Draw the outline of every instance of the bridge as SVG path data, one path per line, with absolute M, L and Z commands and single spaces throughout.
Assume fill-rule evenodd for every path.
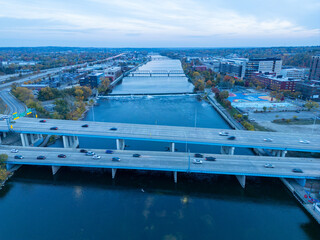
M 131 72 L 130 76 L 142 76 L 149 77 L 156 76 L 160 76 L 171 77 L 169 76 L 185 77 L 185 74 L 183 70 L 152 70 L 154 71 L 146 70 L 139 70 L 137 71 Z
M 193 164 L 194 154 L 188 153 L 166 152 L 114 150 L 114 154 L 106 154 L 105 150 L 97 149 L 90 149 L 102 158 L 98 160 L 95 160 L 76 149 L 54 148 L 49 148 L 17 147 L 20 153 L 10 153 L 11 147 L 0 146 L 0 154 L 4 153 L 9 156 L 6 162 L 8 170 L 17 165 L 26 165 L 47 166 L 51 167 L 53 175 L 62 167 L 108 168 L 112 170 L 112 178 L 114 178 L 118 169 L 127 169 L 157 171 L 166 171 L 173 172 L 174 181 L 177 182 L 178 173 L 199 173 L 225 175 L 233 175 L 237 177 L 242 187 L 245 187 L 246 176 L 292 178 L 297 180 L 301 185 L 305 184 L 306 179 L 320 179 L 320 159 L 306 158 L 288 158 L 259 156 L 231 155 L 205 154 L 205 157 L 211 156 L 216 158 L 216 161 L 207 161 L 203 160 L 202 164 Z M 291 170 L 294 168 L 300 168 L 304 171 L 301 173 L 296 173 Z M 35 158 L 40 155 L 46 156 L 46 160 L 39 160 Z M 122 160 L 118 162 L 111 161 L 112 157 L 118 157 Z M 266 168 L 264 165 L 268 163 L 274 165 L 274 168 Z M 18 154 L 22 155 L 24 159 L 15 159 L 14 156 Z M 131 156 L 136 152 L 142 155 L 138 158 Z M 65 154 L 67 158 L 58 158 L 58 154 Z
M 0 121 L 0 132 L 14 131 L 20 134 L 23 146 L 28 146 L 33 143 L 43 135 L 59 135 L 63 137 L 64 148 L 76 148 L 79 144 L 78 137 L 110 138 L 116 140 L 118 150 L 124 150 L 125 144 L 125 140 L 132 140 L 153 141 L 168 142 L 172 151 L 175 149 L 175 143 L 210 145 L 221 146 L 221 153 L 233 155 L 235 147 L 266 149 L 276 156 L 285 156 L 287 151 L 310 152 L 320 152 L 320 135 L 277 132 L 249 131 L 241 130 L 221 129 L 186 127 L 156 125 L 134 124 L 120 123 L 102 122 L 78 121 L 66 120 L 46 119 L 46 123 L 42 123 L 36 118 L 31 118 L 23 117 L 18 119 L 8 127 L 6 121 Z M 222 131 L 227 131 L 230 136 L 235 136 L 235 140 L 229 140 L 228 137 L 218 135 Z M 57 127 L 57 130 L 50 130 L 51 127 Z M 272 141 L 266 141 L 264 140 L 271 137 Z M 88 123 L 88 127 L 81 126 Z M 117 130 L 110 130 L 113 128 Z

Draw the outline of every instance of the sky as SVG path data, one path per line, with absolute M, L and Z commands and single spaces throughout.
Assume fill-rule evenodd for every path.
M 259 47 L 282 46 L 303 46 L 320 45 L 320 0 L 177 0 L 0 0 L 0 47 L 14 46 L 63 46 L 86 47 Z

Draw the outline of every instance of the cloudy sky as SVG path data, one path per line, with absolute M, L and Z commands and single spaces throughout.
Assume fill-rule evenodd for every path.
M 94 47 L 230 47 L 320 45 L 320 0 L 267 0 L 263 1 L 255 0 L 0 0 L 0 46 L 71 46 Z

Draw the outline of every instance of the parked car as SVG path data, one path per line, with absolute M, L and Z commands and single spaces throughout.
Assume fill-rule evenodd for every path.
M 263 166 L 266 168 L 274 168 L 274 165 L 273 165 L 269 163 L 268 163 Z
M 113 154 L 115 152 L 112 150 L 106 150 L 106 154 Z
M 194 157 L 199 158 L 203 158 L 203 155 L 199 153 L 195 153 L 194 156 Z
M 303 171 L 299 168 L 295 168 L 291 170 L 293 171 L 291 172 L 298 173 L 303 173 Z
M 59 154 L 58 157 L 61 158 L 66 158 L 66 155 L 64 154 Z
M 14 159 L 22 159 L 25 158 L 21 155 L 16 155 L 15 154 Z
M 264 141 L 267 142 L 272 142 L 274 140 L 270 138 L 265 138 Z
M 95 154 L 95 153 L 91 151 L 87 151 L 86 154 L 88 156 L 94 156 Z
M 17 149 L 11 149 L 11 153 L 18 153 L 20 151 Z
M 221 131 L 223 132 L 219 132 L 219 135 L 222 136 L 228 136 L 230 134 L 227 132 Z
M 80 152 L 83 153 L 87 153 L 88 151 L 84 149 L 81 149 Z
M 46 120 L 41 120 L 38 122 L 42 123 L 46 123 Z
M 311 142 L 307 140 L 301 140 L 298 142 L 305 144 L 309 144 Z
M 232 136 L 228 137 L 228 140 L 235 140 L 237 138 L 235 136 Z
M 58 130 L 58 127 L 51 127 L 50 130 Z
M 118 129 L 114 127 L 113 127 L 108 130 L 115 131 Z
M 198 159 L 193 159 L 193 164 L 202 164 L 202 160 Z
M 216 161 L 216 158 L 214 157 L 206 157 L 205 160 L 208 161 Z
M 81 126 L 83 127 L 89 127 L 89 125 L 88 124 L 84 124 L 84 125 Z
M 139 158 L 140 157 L 142 156 L 139 154 L 134 154 L 131 156 Z
M 118 157 L 114 157 L 113 156 L 112 161 L 120 162 L 120 158 Z
M 95 155 L 91 157 L 96 160 L 101 159 L 101 156 L 97 155 Z
M 36 157 L 38 158 L 36 159 L 41 160 L 45 160 L 47 158 L 45 156 L 41 155 Z

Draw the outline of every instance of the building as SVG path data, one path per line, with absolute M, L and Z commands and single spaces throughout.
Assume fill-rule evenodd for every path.
M 305 99 L 310 99 L 318 101 L 320 101 L 320 81 L 306 81 L 302 82 L 303 81 L 296 83 L 296 91 L 298 91 L 302 93 L 302 97 Z
M 245 71 L 247 62 L 247 59 L 242 59 L 238 58 L 240 59 L 225 59 L 221 60 L 220 65 L 219 72 L 225 74 L 226 74 L 243 79 L 245 75 Z
M 320 55 L 316 55 L 318 56 L 313 56 L 312 59 L 310 70 L 309 76 L 309 80 L 315 80 L 319 81 L 320 79 Z
M 299 79 L 284 78 L 280 75 L 278 76 L 277 77 L 275 73 L 269 74 L 255 73 L 257 74 L 253 74 L 251 78 L 255 83 L 259 83 L 269 89 L 274 90 L 285 90 L 296 91 L 296 83 L 302 81 Z
M 105 71 L 104 69 L 104 73 L 105 77 L 109 78 L 112 82 L 113 81 L 118 78 L 122 74 L 121 67 L 109 67 L 111 68 L 107 68 Z
M 283 77 L 298 79 L 302 79 L 305 78 L 306 73 L 306 69 L 300 68 L 302 69 L 294 68 L 290 68 L 286 69 L 282 69 L 281 71 L 281 75 L 283 75 Z
M 198 71 L 199 72 L 208 70 L 206 69 L 208 68 L 204 65 L 196 65 L 192 67 L 194 71 Z
M 250 58 L 246 66 L 245 74 L 245 78 L 249 79 L 252 77 L 255 72 L 266 73 L 276 73 L 276 75 L 279 75 L 281 71 L 282 66 L 282 62 L 281 58 Z
M 92 88 L 98 87 L 101 81 L 104 76 L 104 73 L 95 73 L 91 74 L 84 78 L 80 78 L 79 80 L 80 86 L 88 86 Z

